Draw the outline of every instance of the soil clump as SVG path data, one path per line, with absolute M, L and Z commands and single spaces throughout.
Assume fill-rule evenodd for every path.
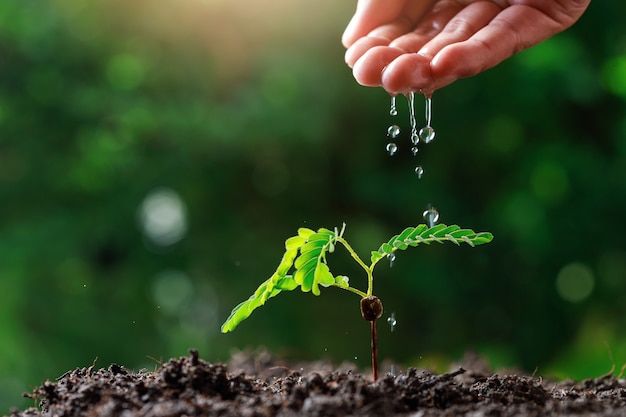
M 481 361 L 469 360 L 447 373 L 439 375 L 427 371 L 410 368 L 402 372 L 382 374 L 376 382 L 349 365 L 341 365 L 338 369 L 322 363 L 288 367 L 265 353 L 234 355 L 229 365 L 210 363 L 200 359 L 197 351 L 191 350 L 189 356 L 167 361 L 156 370 L 132 372 L 115 363 L 105 369 L 79 368 L 67 372 L 54 381 L 47 381 L 26 396 L 33 399 L 37 405 L 23 411 L 13 411 L 10 417 L 69 416 L 171 417 L 178 416 L 273 417 L 405 416 L 410 417 L 465 416 L 470 417 L 495 416 L 626 416 L 626 380 L 616 378 L 611 374 L 578 382 L 549 382 L 533 376 L 491 373 Z

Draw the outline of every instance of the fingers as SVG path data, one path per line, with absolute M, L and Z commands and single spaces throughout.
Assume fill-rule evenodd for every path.
M 473 36 L 502 11 L 502 8 L 494 3 L 482 1 L 468 5 L 462 9 L 454 16 L 450 19 L 441 32 L 435 36 L 421 48 L 417 52 L 432 59 L 445 46 L 464 41 Z
M 406 1 L 412 0 L 359 0 L 355 14 L 347 26 L 342 37 L 342 43 L 347 49 L 359 39 L 367 35 L 376 28 L 394 21 L 404 8 Z
M 459 1 L 435 0 L 424 1 L 408 0 L 360 0 L 355 16 L 345 31 L 343 41 L 348 48 L 345 61 L 351 66 L 356 80 L 365 86 L 381 86 L 393 94 L 402 94 L 411 91 L 431 92 L 461 78 L 471 76 L 494 66 L 516 53 L 542 41 L 565 29 L 578 19 L 591 0 L 526 0 L 523 4 L 497 0 L 488 1 L 478 0 Z
M 434 0 L 361 0 L 358 4 L 357 11 L 346 29 L 342 38 L 342 42 L 347 48 L 345 59 L 348 66 L 353 67 L 358 59 L 371 48 L 377 46 L 388 45 L 392 41 L 413 30 L 416 23 L 429 8 Z
M 430 61 L 439 51 L 448 45 L 465 41 L 473 36 L 492 20 L 502 9 L 496 4 L 489 2 L 477 2 L 464 7 L 456 3 L 445 3 L 447 7 L 435 10 L 424 18 L 412 33 L 399 38 L 389 45 L 401 46 L 401 50 L 418 53 L 411 53 L 399 55 L 393 61 L 387 61 L 395 54 L 387 53 L 382 60 L 382 51 L 379 47 L 377 54 L 366 53 L 355 63 L 354 72 L 358 81 L 367 85 L 381 85 L 391 93 L 405 93 L 412 91 L 432 92 L 438 85 L 437 78 L 441 75 L 432 71 Z M 380 69 L 381 73 L 380 81 L 375 80 L 374 72 Z M 375 56 L 379 59 L 374 63 L 369 60 Z M 359 79 L 356 74 L 368 76 Z
M 385 46 L 377 46 L 367 51 L 355 64 L 353 70 L 353 75 L 358 83 L 365 86 L 376 87 L 382 85 L 382 72 L 387 66 L 397 58 L 406 53 L 402 50 Z
M 515 5 L 507 8 L 501 12 L 485 26 L 467 40 L 450 44 L 440 49 L 433 58 L 431 62 L 431 70 L 438 88 L 449 84 L 458 79 L 472 76 L 493 67 L 511 56 L 544 40 L 564 29 L 563 25 L 536 9 L 520 5 Z
M 456 2 L 444 2 L 438 4 L 422 18 L 420 19 L 419 24 L 408 33 L 397 38 L 391 42 L 389 46 L 396 47 L 404 50 L 408 53 L 417 52 L 429 41 L 439 34 L 454 17 L 462 10 L 464 6 Z

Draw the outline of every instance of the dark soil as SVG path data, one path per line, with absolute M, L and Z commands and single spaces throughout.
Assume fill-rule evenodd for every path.
M 38 406 L 20 412 L 14 411 L 10 416 L 151 416 L 233 416 L 242 417 L 265 416 L 409 416 L 413 417 L 456 416 L 626 416 L 626 380 L 608 375 L 580 382 L 548 382 L 536 377 L 490 373 L 480 361 L 468 360 L 450 372 L 440 375 L 411 368 L 403 372 L 383 374 L 377 382 L 346 365 L 332 370 L 327 363 L 289 369 L 266 354 L 235 355 L 229 365 L 212 364 L 200 359 L 196 351 L 191 351 L 191 356 L 167 361 L 155 371 L 132 372 L 114 363 L 106 369 L 83 368 L 67 372 L 53 382 L 47 381 L 28 395 Z

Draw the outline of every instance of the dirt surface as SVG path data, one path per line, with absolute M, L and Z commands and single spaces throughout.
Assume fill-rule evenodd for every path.
M 347 364 L 334 369 L 327 364 L 310 364 L 302 367 L 288 368 L 267 354 L 235 355 L 229 365 L 212 364 L 200 359 L 197 352 L 192 350 L 190 356 L 167 361 L 155 371 L 131 372 L 121 366 L 113 364 L 106 369 L 82 368 L 70 371 L 53 381 L 47 381 L 28 395 L 39 406 L 11 413 L 12 417 L 59 416 L 230 416 L 244 417 L 269 416 L 409 416 L 413 417 L 450 416 L 480 417 L 485 416 L 626 416 L 626 381 L 609 375 L 580 382 L 550 382 L 534 377 L 490 373 L 480 360 L 467 360 L 450 372 L 440 375 L 412 368 L 401 372 L 383 373 L 377 382 L 372 382 L 370 375 L 363 375 Z

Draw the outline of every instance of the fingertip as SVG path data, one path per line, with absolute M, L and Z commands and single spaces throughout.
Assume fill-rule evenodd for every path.
M 345 29 L 342 35 L 341 40 L 342 44 L 345 48 L 349 48 L 355 42 L 360 39 L 355 30 L 356 23 L 355 25 L 355 17 L 353 17 L 348 24 Z
M 369 50 L 378 46 L 384 46 L 388 44 L 388 40 L 381 38 L 368 36 L 358 40 L 350 46 L 347 50 L 345 54 L 345 62 L 349 65 L 347 66 L 353 67 L 358 60 Z
M 419 54 L 404 54 L 393 61 L 383 70 L 381 81 L 385 90 L 391 93 L 401 94 L 405 94 L 409 92 L 421 91 L 425 92 L 434 90 L 435 84 L 433 76 L 431 72 L 429 58 Z
M 389 65 L 394 60 L 404 53 L 403 51 L 385 46 L 377 46 L 370 49 L 361 56 L 355 63 L 353 69 L 353 76 L 360 85 L 376 87 L 382 85 L 382 77 L 383 69 Z

